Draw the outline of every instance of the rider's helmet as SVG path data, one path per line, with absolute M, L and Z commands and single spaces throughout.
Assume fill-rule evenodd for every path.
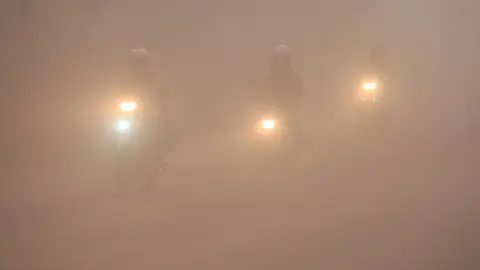
M 369 55 L 369 61 L 373 64 L 380 64 L 384 62 L 384 55 L 383 51 L 379 48 L 373 48 L 375 49 L 371 49 Z
M 144 48 L 140 47 L 137 48 L 133 49 L 132 49 L 129 54 L 129 63 L 132 68 L 141 68 L 143 69 L 148 67 L 151 63 L 151 55 L 149 51 Z
M 284 68 L 289 68 L 293 60 L 293 54 L 292 50 L 289 46 L 285 45 L 279 45 L 275 47 L 274 46 L 272 53 L 271 63 L 273 67 Z

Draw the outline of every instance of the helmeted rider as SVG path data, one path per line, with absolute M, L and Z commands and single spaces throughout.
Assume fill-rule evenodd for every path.
M 380 76 L 386 76 L 386 72 L 387 72 L 386 68 L 386 64 L 383 51 L 381 49 L 375 48 L 371 50 L 370 49 L 369 56 L 367 66 L 367 71 L 368 73 Z
M 167 147 L 166 151 L 170 151 L 176 141 L 177 143 L 178 135 L 174 123 L 171 107 L 172 101 L 166 88 L 161 83 L 157 74 L 154 69 L 153 65 L 154 65 L 152 56 L 150 52 L 144 48 L 139 47 L 131 50 L 128 56 L 127 67 L 127 73 L 128 79 L 132 85 L 139 94 L 148 99 L 149 103 L 157 109 L 158 123 L 162 126 L 160 135 L 163 136 L 163 141 L 167 143 L 162 145 Z
M 383 50 L 379 48 L 374 48 L 370 50 L 367 62 L 367 66 L 366 69 L 367 75 L 372 75 L 380 79 L 383 85 L 382 90 L 382 100 L 383 100 L 382 104 L 386 105 L 387 104 L 391 104 L 392 100 L 392 94 L 393 88 L 391 84 L 391 76 L 390 72 Z
M 267 105 L 276 107 L 291 115 L 296 115 L 301 102 L 303 87 L 300 79 L 293 70 L 292 65 L 293 58 L 292 49 L 285 45 L 279 45 L 273 48 L 270 63 L 270 69 L 260 90 L 260 98 L 261 102 Z
M 150 52 L 144 48 L 139 47 L 131 50 L 128 55 L 127 62 L 127 77 L 129 84 L 142 94 L 152 102 L 158 102 L 160 99 L 165 89 L 162 88 L 155 73 L 153 66 L 153 61 L 152 56 Z

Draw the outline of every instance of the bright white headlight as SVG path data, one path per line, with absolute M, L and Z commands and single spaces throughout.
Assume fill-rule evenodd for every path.
M 132 101 L 122 101 L 121 103 L 120 101 L 119 107 L 121 111 L 128 112 L 134 111 L 137 107 L 137 103 Z
M 262 120 L 262 129 L 274 129 L 276 124 L 275 121 L 275 120 L 268 119 L 266 120 Z
M 117 120 L 116 125 L 116 130 L 119 132 L 123 133 L 127 132 L 131 129 L 132 125 L 132 122 L 128 120 Z
M 377 88 L 377 83 L 375 82 L 364 82 L 363 85 L 363 89 L 366 91 L 375 91 Z

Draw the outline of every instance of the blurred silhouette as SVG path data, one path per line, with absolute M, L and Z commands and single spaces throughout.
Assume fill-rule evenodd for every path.
M 272 114 L 276 118 L 280 118 L 281 129 L 285 132 L 282 137 L 287 138 L 289 150 L 299 151 L 300 144 L 304 138 L 302 128 L 300 122 L 300 108 L 302 100 L 303 90 L 302 82 L 292 68 L 293 56 L 292 49 L 285 45 L 279 45 L 273 48 L 270 63 L 270 69 L 262 84 L 258 90 L 258 97 L 257 101 L 261 109 L 262 113 Z M 268 119 L 267 120 L 272 121 L 275 119 Z
M 171 152 L 178 141 L 178 133 L 173 122 L 170 107 L 170 101 L 166 89 L 162 86 L 154 69 L 151 53 L 143 48 L 135 48 L 129 52 L 127 59 L 126 72 L 127 85 L 120 87 L 116 95 L 120 97 L 120 109 L 115 117 L 114 137 L 119 151 L 116 160 L 117 181 L 123 185 L 133 180 L 129 177 L 132 173 L 132 169 L 137 170 L 133 175 L 143 175 L 149 185 L 156 184 L 157 172 L 163 170 L 166 165 L 166 156 Z
M 267 105 L 276 107 L 292 116 L 296 116 L 299 109 L 303 93 L 303 88 L 301 80 L 295 73 L 292 67 L 293 57 L 292 49 L 285 45 L 278 45 L 273 49 L 270 64 L 270 69 L 259 90 L 259 102 Z

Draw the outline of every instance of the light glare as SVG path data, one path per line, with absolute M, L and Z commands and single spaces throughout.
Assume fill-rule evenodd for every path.
M 123 101 L 119 103 L 120 110 L 121 110 L 125 112 L 129 112 L 133 111 L 137 108 L 137 104 L 136 102 L 128 101 Z
M 262 123 L 262 128 L 265 129 L 274 129 L 275 125 L 275 121 L 273 120 L 263 120 Z
M 125 132 L 129 131 L 132 125 L 132 123 L 130 121 L 126 120 L 118 120 L 117 123 L 117 128 L 119 132 Z

